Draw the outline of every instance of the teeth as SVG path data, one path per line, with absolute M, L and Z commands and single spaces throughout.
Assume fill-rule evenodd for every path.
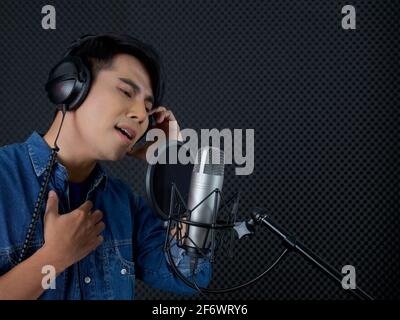
M 131 136 L 127 130 L 122 128 L 121 130 L 124 132 L 125 132 L 126 135 L 130 138 L 131 138 Z
M 117 128 L 124 133 L 129 139 L 133 139 L 132 138 L 130 134 L 126 129 L 122 128 Z

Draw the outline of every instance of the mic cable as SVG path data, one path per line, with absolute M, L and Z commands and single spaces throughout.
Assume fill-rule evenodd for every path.
M 218 294 L 230 292 L 238 290 L 252 284 L 260 279 L 273 269 L 282 259 L 287 253 L 288 249 L 286 248 L 282 251 L 272 264 L 261 273 L 254 278 L 242 284 L 235 286 L 226 288 L 214 289 L 199 287 L 195 280 L 195 269 L 197 266 L 198 262 L 197 258 L 191 260 L 191 265 L 190 270 L 193 278 L 193 282 L 187 279 L 180 271 L 175 264 L 171 252 L 171 248 L 169 242 L 165 249 L 167 254 L 169 264 L 170 264 L 175 274 L 181 280 L 188 286 L 196 290 L 204 296 L 207 294 Z
M 57 141 L 63 124 L 66 112 L 66 106 L 62 104 L 62 118 L 60 126 L 56 137 L 54 143 L 54 147 L 50 149 L 52 149 L 44 174 L 44 179 L 41 185 L 40 189 L 35 205 L 34 210 L 31 221 L 28 228 L 22 248 L 19 255 L 17 263 L 21 263 L 27 256 L 29 248 L 31 247 L 36 227 L 38 221 L 40 216 L 40 212 L 47 189 L 51 174 L 52 170 L 54 166 L 59 148 L 57 145 Z

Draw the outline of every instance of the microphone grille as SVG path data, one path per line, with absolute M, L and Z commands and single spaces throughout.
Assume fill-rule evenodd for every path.
M 224 176 L 224 152 L 218 148 L 212 147 L 207 146 L 199 149 L 197 156 L 196 162 L 194 166 L 193 172 L 207 174 L 211 175 Z

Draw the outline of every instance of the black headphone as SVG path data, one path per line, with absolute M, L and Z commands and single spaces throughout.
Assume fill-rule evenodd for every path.
M 82 44 L 90 39 L 94 39 L 101 36 L 91 35 L 85 35 L 80 38 L 71 45 L 64 55 L 63 59 L 56 65 L 51 70 L 49 74 L 48 80 L 45 86 L 49 98 L 52 103 L 65 106 L 66 111 L 76 110 L 84 101 L 90 89 L 92 77 L 89 68 L 85 65 L 80 57 L 73 54 Z

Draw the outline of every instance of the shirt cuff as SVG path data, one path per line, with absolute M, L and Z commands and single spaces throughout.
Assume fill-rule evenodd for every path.
M 192 257 L 186 254 L 185 249 L 178 247 L 176 239 L 172 239 L 170 242 L 170 249 L 173 261 L 175 265 L 180 271 L 182 273 L 186 276 L 191 276 L 191 263 Z M 209 267 L 210 263 L 208 259 L 203 258 L 199 258 L 196 269 L 194 270 L 194 274 L 197 274 L 208 267 Z M 165 253 L 166 257 L 169 263 L 168 255 L 167 251 Z

